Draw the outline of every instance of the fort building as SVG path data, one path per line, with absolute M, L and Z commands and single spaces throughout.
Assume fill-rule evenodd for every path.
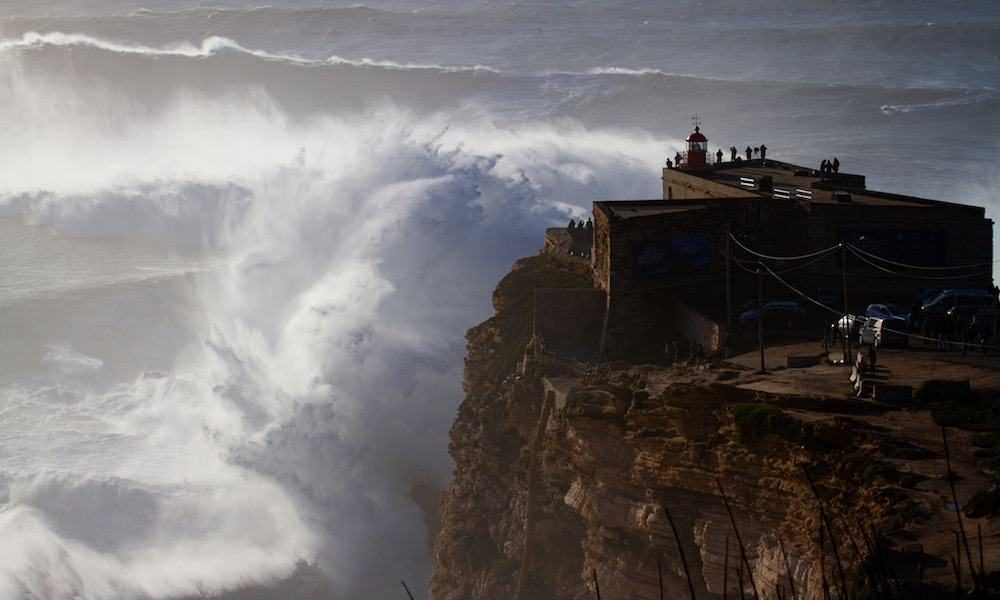
M 651 359 L 662 355 L 665 339 L 697 340 L 707 352 L 718 351 L 726 338 L 725 324 L 733 319 L 732 310 L 757 297 L 757 283 L 764 285 L 767 299 L 797 299 L 786 284 L 841 311 L 846 274 L 849 310 L 858 311 L 874 301 L 911 305 L 919 292 L 931 288 L 987 288 L 992 286 L 993 228 L 982 207 L 869 190 L 864 175 L 808 168 L 774 160 L 727 155 L 709 153 L 707 137 L 697 127 L 687 140 L 688 149 L 662 170 L 662 199 L 594 202 L 590 261 L 594 282 L 605 295 L 605 312 L 599 354 L 608 358 Z M 801 256 L 845 243 L 859 252 L 838 251 L 787 266 L 776 260 L 764 261 L 785 283 L 779 283 L 769 274 L 758 282 L 756 259 L 731 239 L 748 248 L 770 256 Z M 940 269 L 958 265 L 972 265 L 965 270 Z M 576 243 L 576 255 L 587 256 Z M 727 287 L 731 298 L 727 316 Z

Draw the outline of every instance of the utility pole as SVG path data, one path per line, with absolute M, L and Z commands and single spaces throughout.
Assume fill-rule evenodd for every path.
M 757 272 L 758 278 L 758 311 L 757 315 L 758 331 L 758 341 L 760 357 L 760 373 L 766 373 L 765 363 L 763 318 L 764 320 L 763 307 L 763 272 L 761 266 L 758 266 Z
M 842 255 L 842 283 L 843 287 L 844 319 L 846 328 L 845 339 L 845 347 L 844 362 L 845 366 L 850 363 L 851 345 L 851 336 L 853 329 L 850 317 L 850 312 L 848 306 L 847 262 L 847 245 L 845 241 L 841 241 Z
M 730 356 L 730 337 L 732 329 L 731 282 L 731 242 L 730 238 L 731 234 L 727 229 L 726 240 L 726 249 L 725 253 L 726 259 L 726 329 L 723 341 L 724 347 L 724 357 L 728 359 Z

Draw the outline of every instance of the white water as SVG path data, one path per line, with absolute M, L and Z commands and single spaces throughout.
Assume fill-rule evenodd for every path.
M 511 46 L 460 43 L 461 26 L 513 28 L 518 13 L 499 6 L 496 22 L 439 2 L 422 11 L 349 9 L 300 17 L 294 5 L 285 12 L 137 14 L 127 1 L 76 8 L 99 16 L 65 17 L 65 2 L 40 3 L 28 22 L 9 18 L 0 39 L 0 477 L 0 598 L 165 598 L 275 583 L 308 564 L 328 578 L 335 598 L 399 597 L 399 578 L 421 588 L 431 569 L 424 513 L 411 496 L 414 485 L 444 486 L 451 474 L 446 435 L 460 400 L 464 330 L 489 314 L 490 291 L 514 259 L 537 251 L 544 228 L 583 214 L 595 199 L 657 197 L 661 159 L 672 155 L 696 110 L 720 146 L 764 136 L 775 157 L 814 162 L 832 152 L 894 191 L 936 195 L 958 191 L 970 201 L 986 203 L 996 179 L 996 93 L 971 81 L 966 89 L 762 81 L 750 70 L 734 81 L 722 55 L 717 71 L 684 78 L 685 65 L 628 52 L 594 55 L 574 44 L 578 33 L 600 31 L 601 8 L 588 7 L 563 32 L 558 21 L 539 22 L 554 53 L 511 57 Z M 364 31 L 320 37 L 266 36 L 254 19 L 261 13 L 283 33 L 315 26 Z M 919 152 L 925 139 L 946 140 L 939 149 L 962 154 L 961 165 Z M 635 15 L 674 27 L 656 7 L 629 6 L 612 16 Z M 441 45 L 425 43 L 443 21 L 455 24 Z M 393 35 L 400 22 L 413 25 L 413 39 Z M 170 41 L 137 41 L 155 31 Z
M 290 575 L 298 561 L 321 566 L 341 594 L 386 594 L 402 576 L 419 583 L 429 572 L 424 516 L 410 497 L 414 484 L 445 485 L 450 473 L 446 433 L 460 397 L 464 330 L 488 313 L 488 292 L 513 258 L 534 252 L 543 226 L 564 221 L 595 195 L 654 194 L 658 142 L 647 136 L 589 132 L 570 122 L 513 130 L 484 121 L 451 127 L 443 116 L 416 121 L 402 109 L 387 106 L 351 120 L 325 115 L 294 121 L 264 95 L 207 97 L 185 91 L 153 111 L 136 108 L 107 89 L 73 90 L 35 80 L 8 56 L 5 83 L 9 132 L 0 162 L 9 166 L 0 189 L 9 213 L 22 215 L 33 228 L 5 220 L 3 261 L 12 273 L 4 303 L 2 353 L 20 358 L 4 365 L 2 472 L 6 508 L 0 515 L 0 541 L 11 560 L 0 563 L 0 596 L 72 597 L 165 596 L 219 590 Z

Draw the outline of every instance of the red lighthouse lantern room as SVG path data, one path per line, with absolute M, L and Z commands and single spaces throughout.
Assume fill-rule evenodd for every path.
M 700 127 L 696 126 L 694 132 L 689 135 L 686 140 L 687 144 L 687 153 L 685 166 L 688 168 L 701 168 L 705 167 L 707 163 L 708 141 L 706 137 L 700 133 Z

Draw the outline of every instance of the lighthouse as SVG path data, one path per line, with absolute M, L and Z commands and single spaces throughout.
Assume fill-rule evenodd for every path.
M 707 164 L 708 140 L 700 131 L 700 126 L 696 125 L 693 132 L 686 138 L 687 146 L 687 152 L 686 156 L 685 167 L 691 169 L 695 169 L 704 168 Z

